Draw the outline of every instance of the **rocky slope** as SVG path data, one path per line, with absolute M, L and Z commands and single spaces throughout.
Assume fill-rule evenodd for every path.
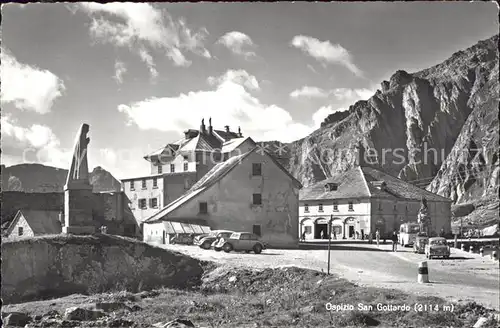
M 333 114 L 327 117 L 320 128 L 305 138 L 288 144 L 289 151 L 282 160 L 293 175 L 306 186 L 351 168 L 358 160 L 359 146 L 374 152 L 364 151 L 373 165 L 379 165 L 387 172 L 444 196 L 454 199 L 456 203 L 462 203 L 498 193 L 498 115 L 499 93 L 498 70 L 498 34 L 465 50 L 459 51 L 442 63 L 430 68 L 411 74 L 401 70 L 392 75 L 389 81 L 383 81 L 380 88 L 369 100 L 356 102 L 346 112 Z
M 132 239 L 108 235 L 83 236 L 63 235 L 51 235 L 3 242 L 1 246 L 2 256 L 2 299 L 6 304 L 69 295 L 77 293 L 84 294 L 122 290 L 138 291 L 161 287 L 178 288 L 190 288 L 200 284 L 203 270 L 199 261 L 179 253 L 166 250 Z
M 2 166 L 2 191 L 45 192 L 62 192 L 67 176 L 67 170 L 38 164 L 21 164 L 8 167 Z M 93 187 L 94 192 L 111 191 L 120 191 L 120 182 L 113 177 L 111 173 L 98 166 L 90 174 L 90 181 Z

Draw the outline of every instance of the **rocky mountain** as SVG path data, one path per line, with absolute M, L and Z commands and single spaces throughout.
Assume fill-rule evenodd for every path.
M 489 196 L 493 202 L 498 202 L 498 116 L 499 94 L 498 67 L 498 34 L 465 50 L 457 52 L 444 62 L 427 69 L 411 74 L 402 70 L 396 71 L 388 81 L 383 81 L 379 90 L 367 101 L 358 101 L 345 112 L 333 114 L 327 117 L 320 128 L 307 137 L 289 144 L 287 158 L 282 160 L 293 175 L 306 186 L 351 168 L 358 160 L 358 153 L 366 154 L 365 158 L 373 165 L 378 165 L 386 172 L 453 199 L 458 205 Z
M 2 191 L 46 192 L 62 192 L 66 179 L 68 171 L 67 170 L 39 164 L 21 164 L 8 167 L 2 166 Z M 98 166 L 90 174 L 90 183 L 92 184 L 94 192 L 113 191 L 120 191 L 120 182 L 113 177 L 111 173 Z

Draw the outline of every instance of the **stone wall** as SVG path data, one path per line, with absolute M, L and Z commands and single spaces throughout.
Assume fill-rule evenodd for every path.
M 46 298 L 59 297 L 76 293 L 83 294 L 124 290 L 135 292 L 163 287 L 172 288 L 187 288 L 199 285 L 203 271 L 199 261 L 187 256 L 152 246 L 134 239 L 107 235 L 84 236 L 55 235 L 28 238 L 5 242 L 1 244 L 2 262 L 2 300 L 6 303 L 15 303 Z

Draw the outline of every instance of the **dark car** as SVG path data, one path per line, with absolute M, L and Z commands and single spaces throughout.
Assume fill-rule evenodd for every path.
M 229 238 L 229 237 L 233 232 L 234 231 L 222 230 L 214 230 L 207 235 L 195 241 L 195 245 L 197 245 L 201 248 L 206 249 L 210 249 L 212 244 L 220 238 Z
M 227 239 L 221 239 L 214 247 L 216 250 L 221 249 L 228 253 L 232 251 L 244 251 L 248 253 L 252 251 L 256 254 L 260 254 L 266 247 L 265 243 L 261 241 L 259 237 L 253 233 L 245 232 L 237 232 L 239 233 L 234 233 Z

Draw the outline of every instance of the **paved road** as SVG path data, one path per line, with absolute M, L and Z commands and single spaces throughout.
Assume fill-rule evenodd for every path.
M 402 249 L 395 253 L 390 251 L 392 245 L 386 244 L 381 246 L 362 244 L 336 244 L 331 249 L 331 272 L 362 285 L 380 287 L 400 289 L 407 292 L 423 295 L 431 295 L 438 296 L 451 300 L 472 300 L 482 303 L 488 307 L 499 308 L 499 272 L 498 263 L 488 258 L 482 258 L 476 254 L 469 254 L 452 248 L 451 258 L 446 260 L 435 259 L 427 261 L 429 269 L 429 284 L 417 284 L 417 277 L 418 263 L 426 260 L 424 254 L 414 254 L 410 248 Z M 326 272 L 327 268 L 327 250 L 323 249 L 293 250 L 267 250 L 259 255 L 253 254 L 216 252 L 212 250 L 203 250 L 195 246 L 163 245 L 164 248 L 175 250 L 202 259 L 230 265 L 266 268 L 285 266 L 298 266 Z

